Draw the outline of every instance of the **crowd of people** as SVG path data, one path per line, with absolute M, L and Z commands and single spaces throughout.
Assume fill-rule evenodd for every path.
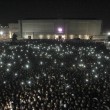
M 31 41 L 25 40 L 27 41 L 18 41 L 16 45 L 13 45 L 8 42 L 1 43 L 0 52 L 0 110 L 110 110 L 110 51 L 106 49 L 106 48 L 103 44 L 86 41 L 74 41 L 70 40 L 66 41 L 44 40 L 29 40 Z

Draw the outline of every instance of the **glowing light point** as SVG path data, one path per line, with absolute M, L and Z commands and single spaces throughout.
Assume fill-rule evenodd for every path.
M 75 67 L 74 63 L 72 66 Z
M 61 75 L 59 76 L 62 78 L 65 76 Z
M 110 32 L 108 32 L 107 35 L 110 35 Z
M 11 70 L 9 68 L 5 70 L 8 72 Z
M 27 64 L 25 66 L 27 70 L 29 67 L 29 65 Z
M 40 65 L 43 65 L 43 62 L 41 60 Z
M 24 82 L 21 82 L 22 85 L 24 85 Z
M 31 81 L 28 81 L 28 84 L 31 84 Z
M 46 76 L 46 73 L 43 73 L 44 76 Z
M 63 31 L 62 27 L 58 27 L 58 29 L 57 29 L 59 33 L 62 33 Z
M 86 79 L 86 83 L 87 82 L 90 80 Z
M 11 65 L 11 63 L 9 63 L 6 65 L 10 67 Z
M 6 81 L 4 81 L 3 84 L 6 84 Z
M 19 74 L 15 73 L 15 77 L 16 76 Z
M 55 58 L 54 63 L 56 64 L 57 63 Z
M 61 66 L 65 65 L 63 64 L 65 63 L 61 63 Z
M 3 31 L 0 31 L 0 35 L 3 35 Z
M 94 68 L 92 71 L 93 72 L 95 72 Z
M 95 75 L 95 78 L 98 78 L 98 75 Z
M 67 84 L 66 87 L 67 89 L 70 88 L 70 85 Z
M 66 106 L 68 105 L 64 104 L 64 108 L 68 107 Z

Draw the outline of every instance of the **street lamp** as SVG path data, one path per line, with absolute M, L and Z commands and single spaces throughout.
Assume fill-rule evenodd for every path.
M 0 31 L 0 35 L 3 35 L 3 31 Z
M 110 35 L 110 32 L 108 32 L 107 35 Z

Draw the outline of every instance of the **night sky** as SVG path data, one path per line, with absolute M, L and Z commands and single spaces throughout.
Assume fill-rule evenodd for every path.
M 104 30 L 106 31 L 110 30 L 110 3 L 105 1 L 97 0 L 99 1 L 89 0 L 47 0 L 38 0 L 34 1 L 32 0 L 28 1 L 12 0 L 1 0 L 0 3 L 0 23 L 3 25 L 5 25 L 10 22 L 15 22 L 19 19 L 36 18 L 55 18 L 60 19 L 67 18 L 84 19 L 99 19 L 104 21 L 103 26 Z

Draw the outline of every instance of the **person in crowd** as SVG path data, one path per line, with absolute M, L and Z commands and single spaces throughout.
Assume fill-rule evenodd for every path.
M 100 43 L 97 43 L 85 41 L 81 42 L 73 41 L 68 41 L 62 42 L 50 40 L 33 40 L 28 41 L 19 41 L 18 44 L 13 47 L 10 46 L 9 42 L 2 44 L 0 54 L 0 110 L 110 110 L 110 67 L 110 51 L 106 49 L 104 45 Z

